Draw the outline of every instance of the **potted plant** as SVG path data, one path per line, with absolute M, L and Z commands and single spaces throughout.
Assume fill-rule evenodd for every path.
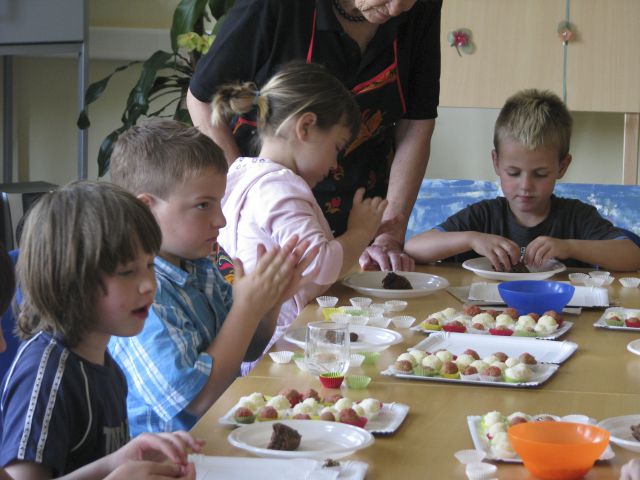
M 134 61 L 116 68 L 110 75 L 90 85 L 85 94 L 85 108 L 78 117 L 77 124 L 80 129 L 89 128 L 90 124 L 87 108 L 101 96 L 113 75 L 134 65 L 142 63 L 140 75 L 136 84 L 129 93 L 121 119 L 121 125 L 110 133 L 101 143 L 98 154 L 99 177 L 105 175 L 108 170 L 113 145 L 121 133 L 136 124 L 141 117 L 170 116 L 177 120 L 191 123 L 185 100 L 190 80 L 200 56 L 208 50 L 225 14 L 232 6 L 235 0 L 181 0 L 174 12 L 170 33 L 171 37 L 171 52 L 160 50 L 156 51 L 145 61 Z M 209 33 L 204 30 L 205 21 L 210 22 L 216 21 L 213 30 Z M 149 112 L 152 102 L 155 109 Z

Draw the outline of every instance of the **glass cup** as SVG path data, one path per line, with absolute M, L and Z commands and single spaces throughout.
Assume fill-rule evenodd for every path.
M 323 321 L 319 322 L 312 322 L 307 325 L 306 334 L 305 360 L 309 371 L 316 376 L 327 375 L 335 377 L 344 376 L 349 367 L 350 359 L 350 347 L 349 326 L 341 322 L 330 322 Z

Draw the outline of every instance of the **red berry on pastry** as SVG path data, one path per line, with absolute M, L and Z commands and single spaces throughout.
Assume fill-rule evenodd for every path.
M 249 423 L 253 423 L 255 419 L 253 412 L 248 408 L 244 407 L 240 407 L 234 412 L 233 417 L 236 422 L 245 424 Z
M 270 406 L 264 406 L 258 411 L 257 418 L 260 420 L 273 420 L 278 418 L 278 413 L 276 409 L 274 407 Z
M 479 355 L 475 350 L 471 349 L 467 349 L 462 353 L 465 354 L 469 355 L 472 357 L 476 360 L 480 360 L 480 356 Z
M 279 393 L 284 396 L 285 396 L 290 403 L 292 407 L 294 406 L 301 401 L 301 395 L 297 390 L 292 388 L 293 389 L 286 389 Z
M 467 305 L 469 306 L 465 306 L 463 310 L 465 314 L 472 316 L 474 316 L 482 312 L 482 311 L 478 306 L 474 305 Z

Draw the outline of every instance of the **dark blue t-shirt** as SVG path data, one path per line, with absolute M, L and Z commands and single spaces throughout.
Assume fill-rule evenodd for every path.
M 0 406 L 0 466 L 5 466 L 15 460 L 34 462 L 51 468 L 54 476 L 60 476 L 94 461 L 120 448 L 129 440 L 126 406 L 127 387 L 124 375 L 109 353 L 105 352 L 105 366 L 94 364 L 73 353 L 59 340 L 44 332 L 40 333 L 22 343 L 14 360 L 2 383 L 2 394 Z

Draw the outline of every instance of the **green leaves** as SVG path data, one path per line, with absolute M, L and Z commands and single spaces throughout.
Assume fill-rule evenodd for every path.
M 203 18 L 208 18 L 207 7 L 211 12 L 212 18 L 217 19 L 216 28 L 221 24 L 221 18 L 233 5 L 235 0 L 181 0 L 174 13 L 171 31 L 172 52 L 158 50 L 142 63 L 140 75 L 135 85 L 129 93 L 121 119 L 122 125 L 111 132 L 101 143 L 98 154 L 99 177 L 104 176 L 108 172 L 112 150 L 120 134 L 134 125 L 143 116 L 171 116 L 178 121 L 192 123 L 184 101 L 199 54 L 186 55 L 179 53 L 178 36 L 196 31 L 193 35 L 187 36 L 184 41 L 193 43 L 193 36 L 197 37 L 194 51 L 204 53 L 210 44 L 209 36 L 202 37 Z M 116 68 L 110 75 L 90 85 L 85 94 L 86 106 L 77 119 L 77 128 L 86 129 L 91 125 L 88 114 L 88 106 L 100 98 L 106 89 L 113 75 L 141 62 L 135 61 Z M 152 103 L 154 110 L 149 112 Z
M 178 51 L 178 36 L 194 30 L 194 26 L 198 20 L 202 18 L 205 13 L 205 9 L 210 0 L 181 0 L 174 13 L 170 34 L 173 53 Z

